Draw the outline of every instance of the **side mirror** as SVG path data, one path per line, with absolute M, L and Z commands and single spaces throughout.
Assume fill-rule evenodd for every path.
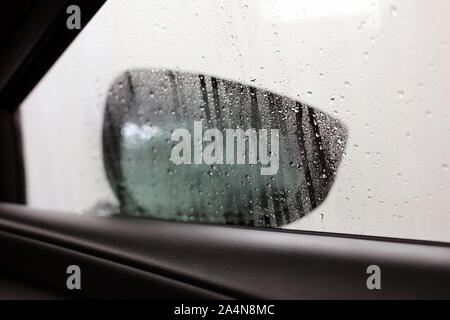
M 103 144 L 104 164 L 108 179 L 120 203 L 120 213 L 124 215 L 136 215 L 168 220 L 218 223 L 270 227 L 278 227 L 298 219 L 320 205 L 330 190 L 347 141 L 347 129 L 341 122 L 318 110 L 291 99 L 257 88 L 232 81 L 209 76 L 166 70 L 143 70 L 126 71 L 110 87 L 106 104 L 103 128 Z

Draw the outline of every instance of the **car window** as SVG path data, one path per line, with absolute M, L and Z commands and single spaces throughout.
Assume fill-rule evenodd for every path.
M 295 1 L 239 1 L 219 2 L 198 0 L 193 3 L 170 1 L 126 2 L 108 1 L 94 17 L 20 106 L 28 204 L 34 207 L 87 214 L 131 216 L 175 221 L 219 223 L 257 227 L 283 228 L 445 241 L 450 241 L 449 164 L 449 85 L 450 63 L 448 59 L 450 34 L 446 17 L 450 4 L 444 0 L 428 5 L 423 1 Z

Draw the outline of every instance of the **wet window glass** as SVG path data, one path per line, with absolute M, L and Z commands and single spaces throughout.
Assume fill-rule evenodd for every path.
M 450 99 L 450 36 L 447 15 L 450 5 L 447 0 L 437 0 L 431 5 L 419 0 L 386 2 L 382 1 L 339 2 L 328 0 L 231 1 L 223 2 L 197 0 L 193 2 L 163 1 L 113 1 L 105 4 L 34 89 L 20 107 L 28 204 L 33 207 L 85 214 L 273 228 L 282 228 L 444 241 L 450 241 L 450 170 L 450 148 L 450 123 L 448 103 Z

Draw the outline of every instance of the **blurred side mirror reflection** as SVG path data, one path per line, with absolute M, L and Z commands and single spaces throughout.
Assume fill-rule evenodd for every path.
M 164 70 L 141 69 L 124 72 L 112 85 L 108 93 L 103 124 L 103 153 L 105 170 L 110 184 L 120 204 L 119 214 L 178 221 L 204 222 L 267 227 L 278 227 L 300 218 L 320 205 L 330 190 L 347 141 L 347 130 L 343 123 L 320 111 L 289 98 L 237 82 L 204 75 Z

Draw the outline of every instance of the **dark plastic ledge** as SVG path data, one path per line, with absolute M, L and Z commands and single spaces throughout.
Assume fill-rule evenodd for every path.
M 389 241 L 385 239 L 352 237 L 272 231 L 224 226 L 191 224 L 126 218 L 108 218 L 85 216 L 31 209 L 20 205 L 0 204 L 0 267 L 26 276 L 34 266 L 44 266 L 53 272 L 41 277 L 51 282 L 58 276 L 65 279 L 64 263 L 70 261 L 92 270 L 91 278 L 101 279 L 107 290 L 86 290 L 83 295 L 91 297 L 117 296 L 128 283 L 145 286 L 154 293 L 146 295 L 145 288 L 138 288 L 141 295 L 153 297 L 157 294 L 152 288 L 164 288 L 170 285 L 171 289 L 158 297 L 237 298 L 310 299 L 319 298 L 362 299 L 391 298 L 450 298 L 450 248 L 448 244 L 399 241 Z M 366 267 L 372 264 L 381 266 L 381 290 L 368 290 L 366 286 Z M 134 292 L 127 292 L 130 297 Z

